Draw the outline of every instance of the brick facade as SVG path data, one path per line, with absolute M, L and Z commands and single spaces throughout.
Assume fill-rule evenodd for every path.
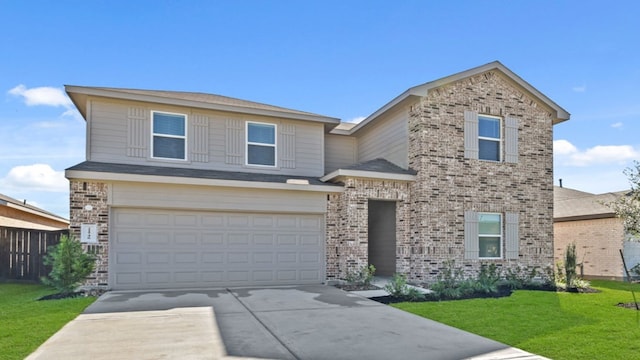
M 98 240 L 97 244 L 84 244 L 85 249 L 97 255 L 96 268 L 93 274 L 90 275 L 85 282 L 84 286 L 95 288 L 108 288 L 108 251 L 109 247 L 108 238 L 109 213 L 108 198 L 108 185 L 100 182 L 94 182 L 75 180 L 70 180 L 70 231 L 73 236 L 80 239 L 80 230 L 81 224 L 98 224 Z
M 406 273 L 409 268 L 410 260 L 410 225 L 408 221 L 410 210 L 410 187 L 407 182 L 353 178 L 347 178 L 343 180 L 345 191 L 341 193 L 329 195 L 327 207 L 326 228 L 326 242 L 327 280 L 344 279 L 349 272 L 355 272 L 368 265 L 368 199 L 397 201 L 396 210 L 396 266 L 398 272 Z
M 397 215 L 397 243 L 396 256 L 397 272 L 407 274 L 410 280 L 418 282 L 433 282 L 446 261 L 453 260 L 469 274 L 477 273 L 482 262 L 493 262 L 504 268 L 526 267 L 544 269 L 553 266 L 553 243 L 552 114 L 550 110 L 526 94 L 497 72 L 491 71 L 458 81 L 431 91 L 409 110 L 409 167 L 417 172 L 417 181 L 397 184 L 380 181 L 345 179 L 345 193 L 329 196 L 327 219 L 327 278 L 344 278 L 346 273 L 367 265 L 367 199 L 398 199 Z M 466 209 L 480 212 L 513 213 L 519 214 L 519 260 L 464 260 L 464 213 Z M 502 117 L 514 117 L 518 119 L 518 163 L 482 161 L 464 158 L 464 110 Z
M 596 219 L 556 222 L 554 226 L 554 255 L 556 262 L 563 261 L 568 243 L 576 243 L 577 263 L 583 263 L 582 271 L 585 277 L 595 279 L 613 279 L 620 280 L 625 276 L 619 250 L 623 248 L 624 237 L 624 227 L 621 219 L 615 217 Z M 576 270 L 580 273 L 581 269 L 579 266 Z
M 455 260 L 457 266 L 463 266 L 470 273 L 478 272 L 481 260 L 464 260 L 464 210 L 472 210 L 482 212 L 519 213 L 519 226 L 520 244 L 518 260 L 488 260 L 504 267 L 536 267 L 545 268 L 553 265 L 553 240 L 552 115 L 550 110 L 520 90 L 498 72 L 490 71 L 433 90 L 411 109 L 409 124 L 409 167 L 418 171 L 417 180 L 412 186 L 411 218 L 414 259 L 409 277 L 416 281 L 432 281 L 446 260 Z M 481 114 L 503 117 L 508 116 L 518 118 L 518 163 L 482 161 L 464 158 L 464 110 L 476 111 Z

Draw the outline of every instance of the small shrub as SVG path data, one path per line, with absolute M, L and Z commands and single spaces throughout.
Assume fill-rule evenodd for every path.
M 406 277 L 404 274 L 400 274 L 396 273 L 393 276 L 391 281 L 384 286 L 384 290 L 388 292 L 392 297 L 396 297 L 400 298 L 405 296 L 407 292 L 409 287 L 407 286 Z
M 498 284 L 501 279 L 501 275 L 500 271 L 497 266 L 493 263 L 488 265 L 484 264 L 481 265 L 481 269 L 475 281 L 474 287 L 477 292 L 488 294 L 498 293 Z
M 374 276 L 376 269 L 374 265 L 370 264 L 371 265 L 361 267 L 358 271 L 354 272 L 348 272 L 345 280 L 350 283 L 358 285 L 370 286 Z
M 577 276 L 576 269 L 577 264 L 576 247 L 575 243 L 571 243 L 567 245 L 565 256 L 565 281 L 568 287 L 573 287 L 574 280 Z
M 48 252 L 44 258 L 44 265 L 52 265 L 52 270 L 47 277 L 44 277 L 40 280 L 46 285 L 52 286 L 62 294 L 67 295 L 73 293 L 78 285 L 84 281 L 87 276 L 93 272 L 95 265 L 95 256 L 83 251 L 81 242 L 62 234 L 59 244 L 48 248 Z
M 640 263 L 636 265 L 630 269 L 630 273 L 635 274 L 635 276 L 640 276 Z

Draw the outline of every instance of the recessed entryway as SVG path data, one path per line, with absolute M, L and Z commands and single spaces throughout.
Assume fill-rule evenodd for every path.
M 370 200 L 368 202 L 368 255 L 369 263 L 375 266 L 376 270 L 376 275 L 387 276 L 393 275 L 396 271 L 396 201 Z

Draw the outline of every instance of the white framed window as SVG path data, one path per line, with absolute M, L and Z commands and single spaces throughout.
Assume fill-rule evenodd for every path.
M 485 115 L 478 115 L 478 158 L 482 160 L 497 161 L 501 161 L 502 145 L 502 119 L 498 117 Z
M 246 122 L 246 164 L 250 165 L 272 167 L 276 167 L 277 141 L 276 143 L 277 126 L 273 124 L 254 122 Z
M 502 244 L 503 230 L 502 214 L 498 213 L 478 213 L 478 238 L 479 258 L 492 259 L 497 259 L 502 258 Z
M 186 160 L 187 148 L 187 116 L 183 114 L 171 113 L 166 112 L 152 111 L 151 116 L 152 121 L 151 128 L 151 148 L 152 158 L 179 160 Z

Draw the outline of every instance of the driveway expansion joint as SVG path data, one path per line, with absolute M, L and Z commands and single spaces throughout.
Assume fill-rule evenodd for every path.
M 230 289 L 228 288 L 225 290 L 232 295 L 248 312 L 256 321 L 261 324 L 266 331 L 284 347 L 291 356 L 297 360 L 301 360 L 301 358 L 291 349 L 277 336 L 272 331 L 245 303 Z

